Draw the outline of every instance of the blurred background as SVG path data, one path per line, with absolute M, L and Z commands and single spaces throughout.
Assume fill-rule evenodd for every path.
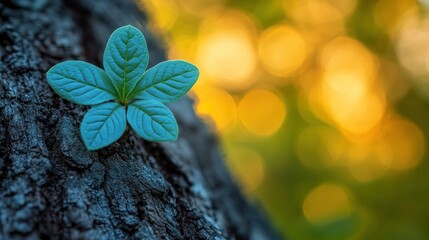
M 199 66 L 202 75 L 193 90 L 196 111 L 220 136 L 229 167 L 246 194 L 265 208 L 272 222 L 282 235 L 291 239 L 429 239 L 429 166 L 426 148 L 429 135 L 429 13 L 429 0 L 272 0 L 260 1 L 238 0 L 142 0 L 137 3 L 150 14 L 151 28 L 164 40 L 169 59 L 185 59 Z

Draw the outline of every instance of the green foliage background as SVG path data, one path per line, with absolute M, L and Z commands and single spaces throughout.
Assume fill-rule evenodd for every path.
M 236 0 L 210 0 L 206 1 L 188 0 L 153 0 L 137 2 L 149 12 L 152 25 L 166 41 L 169 57 L 187 59 L 201 68 L 201 77 L 194 89 L 194 95 L 197 99 L 196 109 L 221 136 L 228 162 L 244 190 L 250 197 L 264 206 L 277 229 L 290 239 L 408 239 L 423 240 L 429 238 L 429 168 L 427 150 L 427 140 L 429 136 L 429 34 L 428 1 L 406 0 L 282 0 L 258 1 Z M 265 50 L 264 38 L 285 56 L 274 62 Z M 215 73 L 234 75 L 241 70 L 244 74 L 229 78 Z M 280 61 L 280 71 L 273 68 Z M 267 96 L 256 101 L 254 96 Z M 300 52 L 302 41 L 306 49 Z M 266 38 L 275 32 L 277 37 Z M 260 101 L 264 107 L 258 107 Z

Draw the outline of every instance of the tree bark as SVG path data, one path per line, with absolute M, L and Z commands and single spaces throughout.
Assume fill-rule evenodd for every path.
M 2 0 L 0 4 L 0 209 L 0 239 L 278 239 L 277 235 L 256 207 L 252 206 L 243 197 L 227 171 L 219 151 L 216 138 L 196 116 L 192 108 L 192 101 L 186 97 L 169 106 L 178 120 L 180 128 L 179 140 L 162 144 L 146 142 L 131 132 L 128 137 L 102 150 L 91 152 L 86 150 L 80 138 L 79 127 L 84 114 L 89 108 L 67 102 L 54 93 L 47 83 L 45 72 L 56 63 L 68 59 L 81 59 L 100 66 L 104 47 L 110 34 L 119 26 L 131 24 L 140 28 L 146 36 L 150 55 L 150 67 L 165 59 L 161 41 L 155 39 L 145 28 L 146 18 L 132 2 L 120 0 L 105 1 L 101 0 L 52 1 L 44 0 Z

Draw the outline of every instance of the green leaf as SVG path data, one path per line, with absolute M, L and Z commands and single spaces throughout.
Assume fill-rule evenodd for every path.
M 170 102 L 175 100 L 187 93 L 190 90 L 197 80 L 199 76 L 199 71 L 197 67 L 192 64 L 182 60 L 171 60 L 162 62 L 147 71 L 130 94 L 129 99 L 135 98 L 144 99 L 152 99 L 164 102 Z
M 66 61 L 53 66 L 47 73 L 48 82 L 55 92 L 69 101 L 84 105 L 93 105 L 115 99 L 116 94 L 113 86 L 109 78 L 103 70 L 91 64 L 81 61 Z
M 149 59 L 147 45 L 144 37 L 140 30 L 130 25 L 129 25 L 116 29 L 112 34 L 109 39 L 104 53 L 103 64 L 106 71 L 119 93 L 121 100 L 125 100 L 129 92 L 129 89 L 133 88 L 138 80 L 142 77 L 147 67 L 148 61 Z
M 84 117 L 80 129 L 82 138 L 88 150 L 96 150 L 107 146 L 114 142 L 120 138 L 124 132 L 126 127 L 126 119 L 125 108 L 121 105 L 115 102 L 109 102 L 94 107 L 90 109 Z
M 171 111 L 163 104 L 157 101 L 153 100 L 139 100 L 132 103 L 128 106 L 127 119 L 130 125 L 138 135 L 145 139 L 149 141 L 160 142 L 176 140 L 178 135 L 178 126 L 176 121 Z

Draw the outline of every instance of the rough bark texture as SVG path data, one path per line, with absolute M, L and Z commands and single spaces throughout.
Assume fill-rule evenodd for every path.
M 79 125 L 87 108 L 63 100 L 50 89 L 45 78 L 45 73 L 49 67 L 66 59 L 80 59 L 99 65 L 105 44 L 111 32 L 121 25 L 132 24 L 142 29 L 147 39 L 151 59 L 150 66 L 165 59 L 161 47 L 145 28 L 146 19 L 132 2 L 117 0 L 112 1 L 98 0 L 93 1 L 3 0 L 0 4 L 0 216 L 0 239 L 274 239 L 278 238 L 256 209 L 245 200 L 231 179 L 225 167 L 215 138 L 197 118 L 192 108 L 192 101 L 185 98 L 170 106 L 179 123 L 181 135 L 177 141 L 163 144 L 145 142 L 131 132 L 129 136 L 107 148 L 94 152 L 86 151 L 79 134 Z

